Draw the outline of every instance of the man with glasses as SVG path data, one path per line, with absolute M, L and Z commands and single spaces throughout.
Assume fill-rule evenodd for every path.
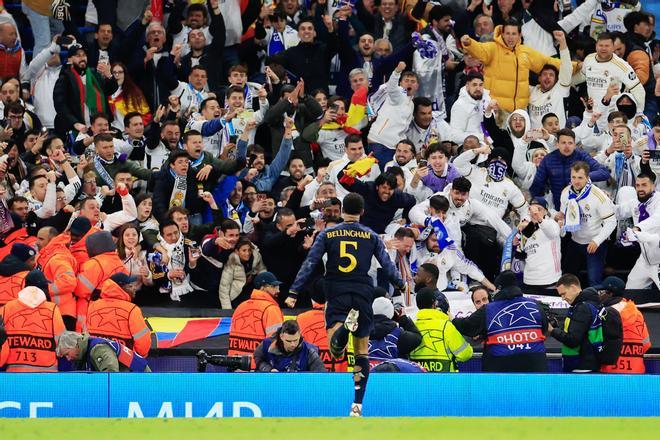
M 17 146 L 22 154 L 24 151 L 24 142 L 28 131 L 35 129 L 41 131 L 42 125 L 37 116 L 30 113 L 29 118 L 25 118 L 25 108 L 20 102 L 11 102 L 4 107 L 4 120 L 0 122 L 2 128 L 0 131 L 0 141 L 13 141 Z

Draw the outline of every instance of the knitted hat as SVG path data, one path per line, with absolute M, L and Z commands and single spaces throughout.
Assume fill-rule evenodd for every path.
M 385 315 L 388 319 L 392 319 L 394 315 L 394 306 L 392 302 L 388 299 L 384 297 L 379 297 L 374 300 L 372 306 L 374 315 Z
M 25 262 L 32 258 L 36 257 L 36 250 L 30 246 L 22 243 L 14 243 L 11 249 L 10 253 L 15 257 L 23 262 Z
M 71 222 L 70 233 L 79 237 L 84 236 L 91 228 L 91 222 L 85 217 L 78 217 Z

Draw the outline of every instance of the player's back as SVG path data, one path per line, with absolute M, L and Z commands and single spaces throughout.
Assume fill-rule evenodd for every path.
M 326 272 L 326 280 L 328 284 L 327 295 L 332 296 L 344 293 L 364 293 L 371 296 L 373 288 L 373 280 L 368 274 L 374 254 L 378 251 L 380 240 L 379 236 L 371 229 L 357 222 L 347 222 L 325 230 L 325 246 L 327 255 Z M 380 248 L 384 249 L 381 243 Z

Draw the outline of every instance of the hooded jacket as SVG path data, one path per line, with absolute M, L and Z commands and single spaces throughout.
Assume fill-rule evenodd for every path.
M 490 100 L 490 92 L 484 88 L 482 99 L 478 100 L 474 99 L 468 92 L 465 85 L 460 89 L 458 98 L 451 107 L 451 112 L 450 127 L 457 132 L 452 134 L 453 141 L 460 145 L 468 135 L 474 135 L 481 138 L 483 135 L 481 124 L 484 119 L 484 114 L 485 106 Z
M 499 128 L 494 114 L 483 119 L 484 125 L 493 141 L 493 146 L 504 148 L 509 152 L 510 157 L 513 157 L 514 153 L 514 142 L 522 138 L 531 128 L 531 123 L 529 115 L 526 110 L 518 109 L 508 115 L 504 129 Z M 510 125 L 511 118 L 515 115 L 518 115 L 523 117 L 525 121 L 525 127 L 520 138 L 513 135 Z
M 25 278 L 31 268 L 25 263 L 10 253 L 0 263 L 0 306 L 12 300 L 17 298 L 18 292 L 21 291 L 25 283 Z
M 139 307 L 132 303 L 132 299 L 129 293 L 111 279 L 107 279 L 100 285 L 100 299 L 90 303 L 88 310 L 86 331 L 93 336 L 101 337 L 117 341 L 127 346 L 143 357 L 147 357 L 151 344 L 151 333 L 145 322 L 143 315 Z
M 499 107 L 509 112 L 521 108 L 527 108 L 529 97 L 529 71 L 539 74 L 544 65 L 549 64 L 553 65 L 559 70 L 561 60 L 549 57 L 519 42 L 513 48 L 509 48 L 503 40 L 503 25 L 495 27 L 493 42 L 480 43 L 471 39 L 471 44 L 463 47 L 465 52 L 481 61 L 484 65 L 485 88 L 489 90 L 492 98 L 497 100 Z
M 5 328 L 8 339 L 0 348 L 0 366 L 6 366 L 6 372 L 58 372 L 58 362 L 56 356 L 56 341 L 65 328 L 59 309 L 51 302 L 47 302 L 45 293 L 36 287 L 32 286 L 23 289 L 18 293 L 18 297 L 0 308 L 0 322 L 4 321 Z
M 257 372 L 271 372 L 274 368 L 280 372 L 327 372 L 325 366 L 319 355 L 318 348 L 301 338 L 298 346 L 290 353 L 282 351 L 278 346 L 274 335 L 273 339 L 269 338 L 264 339 L 255 350 L 254 356 Z M 304 360 L 305 364 L 301 365 Z
M 576 298 L 569 309 L 572 313 L 569 324 L 564 328 L 553 328 L 551 335 L 565 346 L 572 348 L 579 348 L 579 360 L 572 370 L 593 371 L 598 371 L 600 367 L 600 363 L 589 340 L 588 333 L 592 322 L 594 318 L 591 308 L 588 303 L 594 306 L 598 307 L 599 303 L 599 295 L 595 288 L 590 287 L 583 290 Z
M 40 252 L 37 262 L 47 280 L 49 280 L 49 293 L 54 303 L 58 305 L 63 315 L 68 316 L 75 316 L 75 302 L 73 295 L 77 282 L 76 275 L 78 268 L 78 263 L 69 249 L 70 237 L 68 234 L 60 234 L 52 239 Z
M 421 344 L 422 340 L 421 334 L 414 322 L 407 316 L 402 316 L 398 324 L 392 319 L 384 315 L 374 315 L 374 328 L 370 335 L 370 341 L 384 340 L 395 328 L 400 327 L 401 331 L 396 341 L 397 357 L 407 359 L 410 353 Z M 371 347 L 370 343 L 370 356 L 372 356 Z
M 109 232 L 101 231 L 87 237 L 85 241 L 90 259 L 83 263 L 77 278 L 77 284 L 74 293 L 77 298 L 76 315 L 78 320 L 77 329 L 82 330 L 86 323 L 86 319 L 88 304 L 94 293 L 101 285 L 106 280 L 113 274 L 121 272 L 126 273 L 126 268 L 116 252 L 116 248 Z

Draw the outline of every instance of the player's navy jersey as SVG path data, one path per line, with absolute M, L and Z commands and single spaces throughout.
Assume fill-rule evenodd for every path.
M 366 296 L 370 299 L 373 293 L 373 279 L 368 275 L 373 257 L 377 259 L 389 278 L 395 286 L 402 286 L 403 282 L 398 271 L 390 259 L 380 238 L 373 230 L 357 222 L 346 222 L 324 230 L 318 235 L 291 288 L 292 292 L 298 292 L 312 274 L 314 268 L 321 260 L 324 254 L 327 254 L 326 272 L 325 276 L 326 286 L 326 296 L 330 298 L 345 293 L 354 293 Z

